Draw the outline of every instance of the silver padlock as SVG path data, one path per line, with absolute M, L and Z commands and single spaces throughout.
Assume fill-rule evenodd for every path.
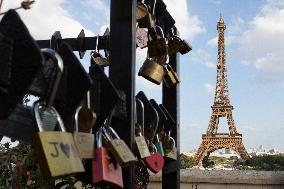
M 59 54 L 55 51 L 51 49 L 41 49 L 42 53 L 46 56 L 44 57 L 49 57 L 49 59 L 44 61 L 52 61 L 55 65 L 56 63 L 55 69 L 54 69 L 52 74 L 53 76 L 51 81 L 47 92 L 46 99 L 44 99 L 43 104 L 39 106 L 39 117 L 42 121 L 44 126 L 44 130 L 49 131 L 53 131 L 55 128 L 58 120 L 57 119 L 57 114 L 52 107 L 57 91 L 63 71 L 64 65 L 62 60 Z

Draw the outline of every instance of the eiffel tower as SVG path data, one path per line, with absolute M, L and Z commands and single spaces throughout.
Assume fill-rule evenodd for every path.
M 211 106 L 212 112 L 207 131 L 207 133 L 202 135 L 202 142 L 194 158 L 195 165 L 202 166 L 202 162 L 205 157 L 209 157 L 210 153 L 214 151 L 222 148 L 231 149 L 237 153 L 242 159 L 249 159 L 249 156 L 243 144 L 242 139 L 242 134 L 237 132 L 232 114 L 233 107 L 230 102 L 228 85 L 227 74 L 226 60 L 225 45 L 224 32 L 226 28 L 226 25 L 221 14 L 218 23 L 217 21 L 218 39 L 218 51 L 217 74 L 217 79 L 215 93 L 215 97 L 213 106 Z M 218 133 L 218 126 L 220 117 L 226 117 L 229 129 L 229 133 Z

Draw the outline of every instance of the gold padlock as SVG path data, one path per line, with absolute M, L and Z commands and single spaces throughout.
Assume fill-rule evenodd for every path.
M 148 29 L 148 40 L 147 44 L 148 48 L 148 54 L 150 58 L 157 57 L 166 56 L 168 52 L 168 48 L 167 46 L 166 39 L 164 36 L 163 30 L 160 26 L 156 25 L 155 27 Z
M 137 161 L 137 160 L 127 145 L 123 140 L 119 138 L 118 134 L 113 130 L 113 128 L 108 126 L 106 130 L 106 127 L 103 127 L 104 135 L 106 137 L 107 141 L 107 145 L 109 150 L 115 158 L 121 167 L 124 167 L 132 165 L 136 163 Z M 109 135 L 112 134 L 112 137 Z
M 180 83 L 177 73 L 175 72 L 169 64 L 165 64 L 164 66 L 165 70 L 165 74 L 163 80 L 168 88 L 170 88 L 177 85 L 179 83 Z
M 148 8 L 146 4 L 139 2 L 137 3 L 136 14 L 136 19 L 139 20 L 140 20 L 144 17 L 149 13 L 148 10 Z
M 74 134 L 74 141 L 77 147 L 79 154 L 82 159 L 90 159 L 94 158 L 95 152 L 95 138 L 93 134 L 92 133 L 80 132 L 79 131 L 79 119 L 80 111 L 83 110 L 84 112 L 84 107 L 81 106 L 77 108 L 75 115 L 75 130 L 73 136 Z
M 154 27 L 155 23 L 155 19 L 154 15 L 156 0 L 153 0 L 152 3 L 151 7 L 149 9 L 148 6 L 146 4 L 142 3 L 138 3 L 137 6 L 137 11 L 136 16 L 139 28 L 150 28 Z
M 80 157 L 79 156 L 78 151 L 74 142 L 73 135 L 65 130 L 63 122 L 60 116 L 54 107 L 50 107 L 57 116 L 58 123 L 60 127 L 61 131 L 44 131 L 43 127 L 44 128 L 42 120 L 40 119 L 39 110 L 46 105 L 39 101 L 34 104 L 34 113 L 37 124 L 40 132 L 36 133 L 33 138 L 34 138 L 34 146 L 35 152 L 38 157 L 38 161 L 40 165 L 42 172 L 46 179 L 51 177 L 56 178 L 62 176 L 85 171 Z
M 177 149 L 175 145 L 175 140 L 169 135 L 171 135 L 169 131 L 169 134 L 165 134 L 163 138 L 164 156 L 168 161 L 173 161 L 177 160 Z
M 138 124 L 136 124 L 136 132 L 135 141 L 136 145 L 139 155 L 140 158 L 142 159 L 147 157 L 150 156 L 150 152 L 146 141 L 144 136 L 142 135 L 141 126 Z
M 152 59 L 147 57 L 143 64 L 138 73 L 138 76 L 141 76 L 150 81 L 158 85 L 160 84 L 164 76 L 164 70 L 162 65 L 157 63 L 158 62 L 154 60 L 156 59 Z
M 87 107 L 85 106 L 81 107 L 78 116 L 78 124 L 79 128 L 78 131 L 80 132 L 84 132 L 89 133 L 91 129 L 92 129 L 96 122 L 96 117 L 97 119 L 96 113 L 91 109 L 90 98 L 90 91 L 88 91 L 87 94 L 86 103 Z

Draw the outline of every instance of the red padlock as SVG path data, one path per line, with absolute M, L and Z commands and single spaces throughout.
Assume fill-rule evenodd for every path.
M 101 184 L 105 186 L 106 184 L 112 187 L 113 188 L 123 188 L 123 185 L 122 170 L 120 166 L 110 154 L 106 148 L 102 146 L 102 128 L 101 128 L 97 131 L 96 136 L 96 144 L 97 142 L 96 154 L 95 158 L 92 161 L 92 170 L 93 174 L 92 178 L 93 184 L 101 185 L 99 184 Z
M 163 156 L 159 153 L 158 153 L 155 145 L 151 142 L 150 145 L 150 149 L 149 147 L 151 154 L 151 155 L 143 159 L 144 162 L 150 171 L 156 174 L 157 173 L 162 170 L 162 169 L 164 166 L 164 160 Z

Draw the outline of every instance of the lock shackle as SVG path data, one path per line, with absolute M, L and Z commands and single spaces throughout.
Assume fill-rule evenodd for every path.
M 48 93 L 46 103 L 46 107 L 50 107 L 52 106 L 56 96 L 60 80 L 61 80 L 62 72 L 63 74 L 64 66 L 63 61 L 61 57 L 55 50 L 48 48 L 45 48 L 41 49 L 41 51 L 44 55 L 49 57 L 57 66 L 56 72 L 57 71 L 56 77 L 53 83 L 51 83 L 52 88 L 51 89 Z M 46 59 L 45 60 L 46 62 Z
M 88 90 L 87 93 L 86 100 L 87 108 L 91 109 L 91 102 L 90 98 L 91 94 L 90 96 L 90 90 Z
M 95 50 L 98 54 L 99 50 L 99 47 L 98 49 L 99 43 L 99 36 L 100 38 L 99 33 L 96 38 L 96 45 Z
M 140 112 L 139 113 L 141 113 L 141 123 L 139 124 L 141 127 L 141 133 L 143 136 L 144 132 L 144 110 L 145 112 L 144 103 L 138 98 L 136 98 L 136 104 L 135 102 L 136 108 L 136 115 L 135 113 L 136 117 L 136 122 L 138 123 L 138 108 L 139 109 L 142 111 Z
M 151 0 L 149 6 L 151 8 L 148 8 L 150 15 L 151 13 L 154 17 L 156 5 L 156 0 Z
M 44 131 L 43 126 L 43 124 L 40 117 L 39 110 L 41 107 L 45 107 L 45 104 L 41 101 L 37 101 L 34 103 L 33 110 L 37 124 L 40 132 L 43 132 Z M 66 132 L 66 130 L 64 126 L 64 123 L 60 115 L 57 111 L 52 105 L 51 107 L 50 107 L 52 111 L 56 114 L 57 120 L 58 123 L 62 132 Z
M 154 126 L 155 124 L 155 133 L 157 128 L 158 128 L 159 120 L 159 115 L 156 109 L 153 107 L 153 109 L 155 113 L 155 121 L 154 119 L 155 122 Z
M 174 138 L 170 136 L 170 141 L 171 141 L 173 146 L 175 147 L 176 146 L 175 143 L 175 139 Z
M 161 26 L 157 25 L 155 27 L 156 34 L 157 36 L 161 36 L 161 38 L 165 38 L 164 33 L 164 32 Z M 159 32 L 160 32 L 160 33 L 159 34 Z
M 103 133 L 102 128 L 101 126 L 96 133 L 96 142 L 97 148 L 101 148 L 102 146 L 102 137 Z
M 106 128 L 110 131 L 109 132 L 113 137 L 111 138 L 116 139 L 120 139 L 119 135 L 117 133 L 113 128 L 109 126 L 109 127 Z
M 150 152 L 153 153 L 157 153 L 157 148 L 153 142 L 150 142 L 148 147 Z
M 161 26 L 157 25 L 154 25 L 156 26 L 148 29 L 148 33 L 147 36 L 149 41 L 154 40 L 165 38 L 164 33 L 164 32 Z

